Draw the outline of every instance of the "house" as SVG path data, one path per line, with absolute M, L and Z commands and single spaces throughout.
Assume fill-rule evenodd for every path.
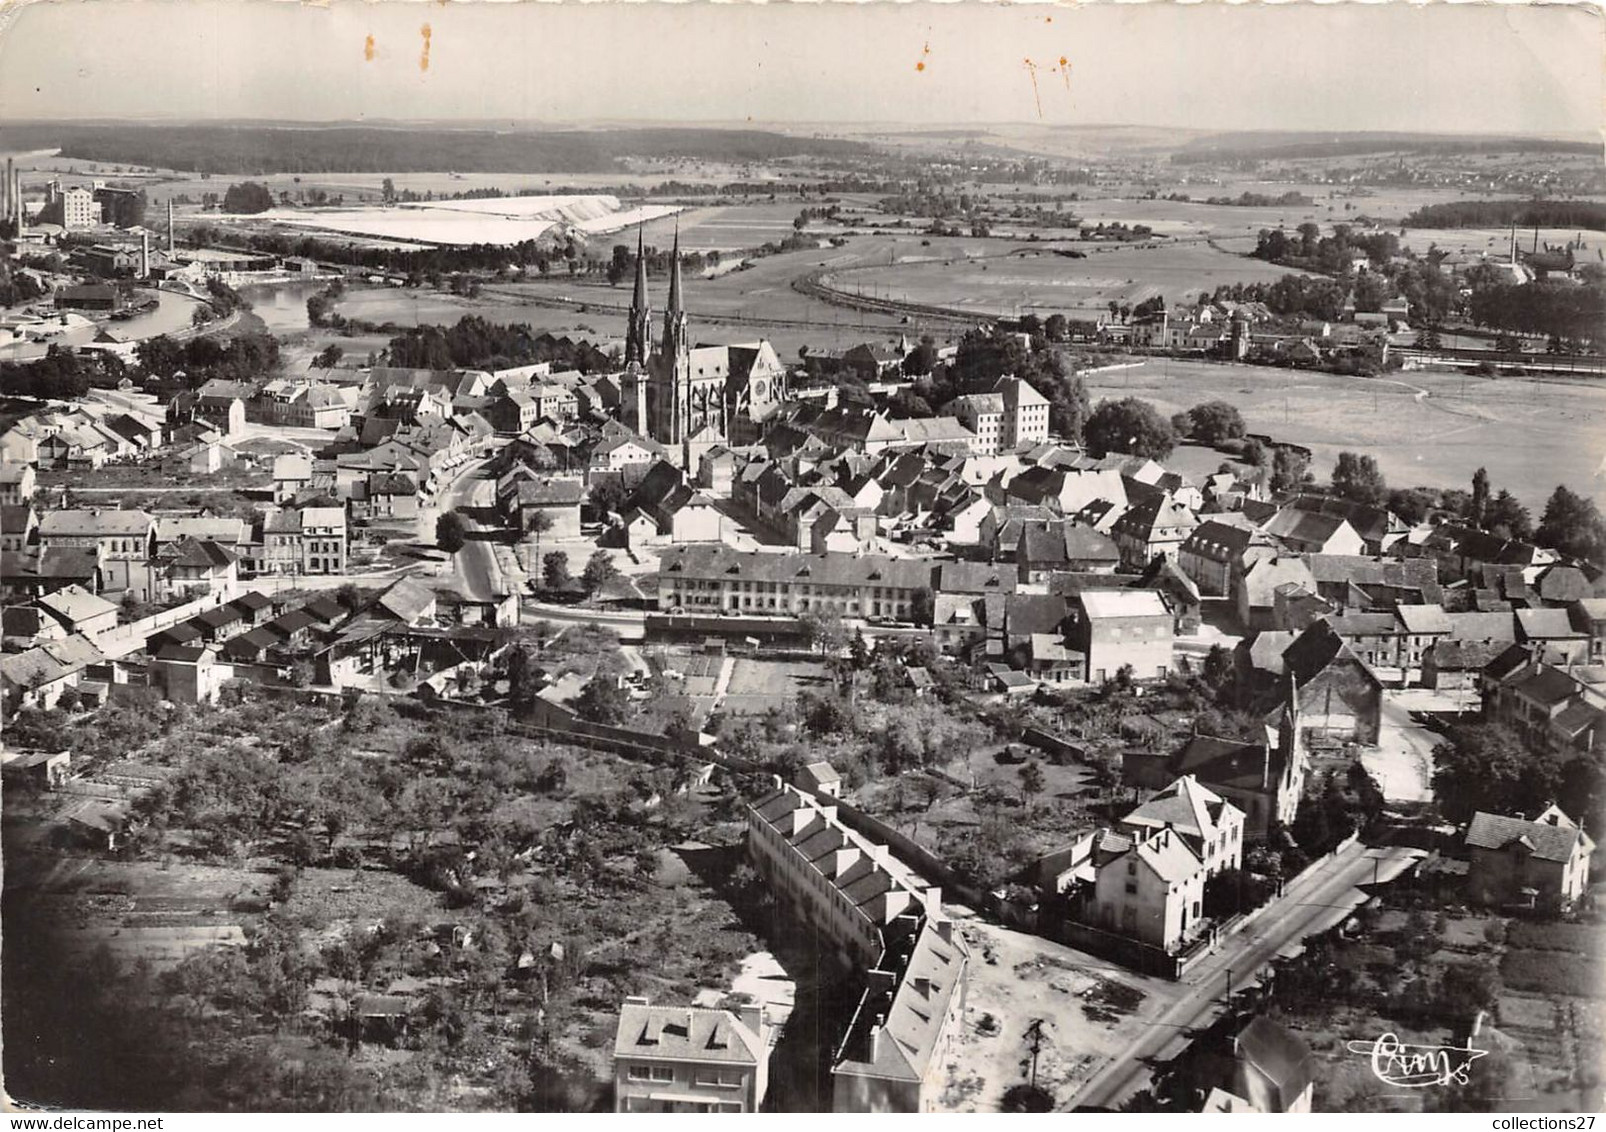
M 32 501 L 36 487 L 36 473 L 32 464 L 8 459 L 0 460 L 0 506 L 11 506 L 24 505 Z
M 1587 889 L 1590 857 L 1596 844 L 1560 807 L 1553 804 L 1531 820 L 1480 811 L 1475 813 L 1464 838 L 1469 860 L 1467 879 L 1469 897 L 1478 903 L 1498 906 L 1521 905 L 1554 912 L 1571 910 Z
M 1172 954 L 1197 934 L 1203 920 L 1203 897 L 1207 870 L 1179 833 L 1163 826 L 1156 831 L 1140 830 L 1130 837 L 1130 846 L 1097 867 L 1090 913 L 1095 926 Z
M 586 492 L 580 479 L 555 477 L 543 480 L 521 479 L 499 501 L 504 517 L 521 532 L 532 532 L 541 521 L 535 517 L 539 514 L 545 517 L 546 527 L 540 537 L 556 540 L 572 539 L 580 537 L 580 508 Z
M 347 532 L 345 509 L 338 507 L 307 507 L 299 509 L 273 510 L 263 520 L 263 551 L 259 572 L 277 574 L 336 574 L 346 572 Z
M 1203 865 L 1207 878 L 1223 871 L 1240 868 L 1243 848 L 1245 815 L 1242 810 L 1202 784 L 1193 775 L 1183 775 L 1123 817 L 1120 822 L 1120 829 L 1137 840 L 1154 831 L 1170 829 L 1179 834 Z
M 1273 555 L 1252 560 L 1239 576 L 1234 595 L 1239 622 L 1249 631 L 1285 629 L 1277 620 L 1277 593 L 1282 587 L 1290 586 L 1314 592 L 1318 585 L 1307 563 L 1302 558 Z
M 118 620 L 118 606 L 77 585 L 69 585 L 39 597 L 36 605 L 56 621 L 70 634 L 75 633 L 92 637 L 116 627 Z
M 181 593 L 196 588 L 207 594 L 231 592 L 238 580 L 238 558 L 229 548 L 211 540 L 185 538 L 157 556 L 170 592 Z
M 1364 544 L 1363 554 L 1375 556 L 1384 554 L 1409 534 L 1411 527 L 1393 513 L 1384 508 L 1332 497 L 1312 495 L 1300 495 L 1289 501 L 1284 510 L 1292 509 L 1339 516 L 1345 519 Z
M 1175 561 L 1185 540 L 1200 523 L 1192 510 L 1175 500 L 1170 493 L 1160 492 L 1133 506 L 1116 520 L 1110 533 L 1120 551 L 1122 563 L 1131 569 L 1142 569 L 1158 556 Z
M 804 766 L 799 773 L 799 786 L 813 794 L 834 797 L 840 796 L 842 779 L 840 774 L 827 761 L 818 761 Z
M 1590 663 L 1600 663 L 1606 659 L 1606 598 L 1584 598 L 1573 602 L 1569 609 L 1575 627 L 1585 634 L 1588 639 L 1587 655 Z
M 0 655 L 0 684 L 4 697 L 3 715 L 8 718 L 17 711 L 31 707 L 46 709 L 55 707 L 65 692 L 79 683 L 86 668 L 105 660 L 99 650 L 84 636 L 74 635 L 58 641 L 49 641 L 22 652 Z
M 1233 595 L 1243 572 L 1255 558 L 1276 555 L 1276 549 L 1271 537 L 1256 529 L 1246 521 L 1238 522 L 1210 516 L 1192 531 L 1178 549 L 1177 564 L 1194 583 L 1203 596 L 1224 597 Z
M 44 514 L 39 527 L 39 543 L 45 551 L 63 549 L 98 549 L 102 561 L 146 562 L 154 548 L 155 522 L 149 514 L 138 510 L 75 509 L 50 511 Z
M 1422 661 L 1422 682 L 1425 687 L 1443 691 L 1472 692 L 1477 690 L 1479 673 L 1509 646 L 1510 642 L 1451 639 L 1439 640 L 1428 650 Z
M 1307 1113 L 1311 1111 L 1316 1062 L 1307 1044 L 1296 1034 L 1269 1018 L 1257 1016 L 1232 1039 L 1232 1076 L 1230 1090 L 1217 1085 L 1212 1088 L 1201 1111 L 1208 1113 Z
M 1041 526 L 1028 525 L 1022 531 L 1016 554 L 1020 581 L 1024 583 L 1046 582 L 1051 574 L 1058 572 L 1103 573 L 1114 574 L 1121 561 L 1120 552 L 1114 540 L 1088 527 L 1062 520 Z
M 631 996 L 620 1009 L 613 1052 L 614 1112 L 699 1113 L 758 1112 L 767 1090 L 770 1035 L 762 1006 L 754 1005 L 732 1010 L 653 1005 L 647 997 Z
M 27 751 L 12 750 L 0 753 L 0 777 L 8 788 L 15 787 L 38 791 L 56 790 L 65 784 L 70 774 L 70 753 L 65 750 L 54 752 L 41 750 Z
M 0 504 L 0 551 L 20 552 L 28 548 L 38 528 L 38 516 L 30 503 L 16 504 Z
M 1281 509 L 1263 528 L 1265 534 L 1276 539 L 1291 551 L 1298 554 L 1361 555 L 1365 553 L 1365 541 L 1342 515 L 1306 510 L 1291 506 Z
M 1575 664 L 1585 663 L 1589 660 L 1590 642 L 1588 631 L 1574 627 L 1571 616 L 1566 609 L 1554 608 L 1516 609 L 1519 641 L 1543 648 L 1547 658 L 1556 663 Z
M 1100 683 L 1113 678 L 1121 668 L 1129 668 L 1135 680 L 1163 679 L 1171 670 L 1174 633 L 1173 617 L 1158 593 L 1147 589 L 1084 590 L 1072 599 L 1068 637 L 1072 648 L 1082 653 L 1088 681 Z
M 151 683 L 162 690 L 165 697 L 175 703 L 194 704 L 216 704 L 222 685 L 233 676 L 232 666 L 219 662 L 217 650 L 213 645 L 166 645 L 152 658 L 150 669 Z
M 1333 744 L 1354 743 L 1369 746 L 1377 744 L 1381 720 L 1382 684 L 1375 672 L 1354 652 L 1326 619 L 1316 622 L 1294 638 L 1282 655 L 1284 675 L 1292 679 L 1296 689 L 1302 733 L 1310 740 Z

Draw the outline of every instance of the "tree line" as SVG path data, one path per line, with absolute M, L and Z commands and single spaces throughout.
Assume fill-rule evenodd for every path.
M 1449 202 L 1422 206 L 1405 217 L 1402 225 L 1414 228 L 1448 228 L 1543 227 L 1606 230 L 1606 203 L 1588 200 L 1479 200 Z

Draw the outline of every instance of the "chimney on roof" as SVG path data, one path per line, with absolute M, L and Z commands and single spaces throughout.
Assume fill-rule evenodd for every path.
M 881 1037 L 881 1033 L 885 1026 L 885 1014 L 877 1014 L 873 1025 L 869 1030 L 869 1040 L 868 1061 L 873 1064 L 877 1059 Z

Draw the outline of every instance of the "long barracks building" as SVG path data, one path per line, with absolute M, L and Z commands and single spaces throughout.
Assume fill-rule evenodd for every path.
M 781 554 L 739 551 L 719 545 L 698 544 L 668 548 L 661 557 L 658 578 L 658 606 L 661 611 L 707 612 L 720 611 L 779 616 L 828 611 L 847 617 L 881 617 L 908 621 L 915 593 L 932 587 L 933 568 L 930 562 L 871 555 L 858 556 L 837 552 L 817 554 Z

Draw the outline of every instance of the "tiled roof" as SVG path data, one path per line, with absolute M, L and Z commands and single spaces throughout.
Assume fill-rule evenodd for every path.
M 767 1056 L 763 1041 L 732 1013 L 725 1010 L 651 1005 L 627 1002 L 620 1010 L 614 1049 L 615 1058 L 634 1060 L 660 1059 L 687 1062 L 711 1062 L 756 1066 L 761 1058 Z
M 99 537 L 122 536 L 143 536 L 153 527 L 153 520 L 146 512 L 135 510 L 60 510 L 46 512 L 40 522 L 40 538 L 92 536 Z
M 1569 860 L 1581 837 L 1586 845 L 1586 852 L 1592 850 L 1594 844 L 1577 826 L 1530 821 L 1520 817 L 1510 817 L 1479 811 L 1474 816 L 1467 831 L 1465 840 L 1468 846 L 1493 850 L 1502 850 L 1524 840 L 1532 855 L 1542 860 L 1563 863 Z
M 725 577 L 730 579 L 843 586 L 877 586 L 908 589 L 930 587 L 933 573 L 929 562 L 872 555 L 826 554 L 774 554 L 755 551 L 743 552 L 715 545 L 689 545 L 667 548 L 660 557 L 660 576 L 675 575 L 703 578 Z

